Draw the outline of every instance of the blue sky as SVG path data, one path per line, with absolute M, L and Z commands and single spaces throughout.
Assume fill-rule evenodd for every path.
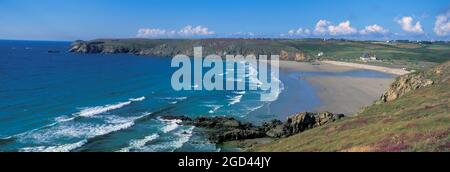
M 156 38 L 236 37 L 285 37 L 289 38 L 318 37 L 352 38 L 357 39 L 408 39 L 449 40 L 450 34 L 450 0 L 295 0 L 208 0 L 113 0 L 0 0 L 0 39 L 55 40 L 65 40 L 107 38 L 128 38 L 133 37 Z

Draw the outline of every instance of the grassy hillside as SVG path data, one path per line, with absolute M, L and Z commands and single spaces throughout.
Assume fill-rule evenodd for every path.
M 365 109 L 356 116 L 332 124 L 309 130 L 291 137 L 279 140 L 269 144 L 261 145 L 252 148 L 248 151 L 384 151 L 450 151 L 450 62 L 446 63 L 426 72 L 419 73 L 411 75 L 421 75 L 433 80 L 435 84 L 406 93 L 396 100 L 375 104 Z
M 325 41 L 313 40 L 288 40 L 285 42 L 291 42 L 291 45 L 299 49 L 303 50 L 308 54 L 317 58 L 317 52 L 324 52 L 322 59 L 325 59 L 343 61 L 358 62 L 360 56 L 365 53 L 369 53 L 376 54 L 383 62 L 379 63 L 375 62 L 373 63 L 380 65 L 397 65 L 417 69 L 422 69 L 430 67 L 434 63 L 442 63 L 450 59 L 450 44 L 446 43 L 436 43 L 428 44 L 409 42 L 392 42 L 388 43 L 384 42 L 359 41 L 337 40 L 329 40 Z
M 141 55 L 172 56 L 182 53 L 192 56 L 193 46 L 204 46 L 204 55 L 215 54 L 241 54 L 245 55 L 250 54 L 279 54 L 283 60 L 307 61 L 319 59 L 324 59 L 344 61 L 358 62 L 360 56 L 366 53 L 376 54 L 383 62 L 374 64 L 404 67 L 415 69 L 426 68 L 436 63 L 441 63 L 450 60 L 450 43 L 442 42 L 429 42 L 423 43 L 399 41 L 395 42 L 382 42 L 364 41 L 309 39 L 193 39 L 191 40 L 185 39 L 99 39 L 91 41 L 76 41 L 73 45 L 71 51 L 85 53 L 131 53 Z M 318 57 L 319 52 L 323 52 L 323 56 Z

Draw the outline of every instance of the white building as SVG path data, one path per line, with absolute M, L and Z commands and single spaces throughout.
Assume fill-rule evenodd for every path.
M 325 54 L 323 52 L 319 52 L 317 55 L 319 57 L 321 57 Z
M 375 54 L 368 53 L 364 53 L 366 54 L 362 54 L 364 55 L 360 57 L 360 60 L 366 62 L 373 61 L 377 61 L 379 60 Z

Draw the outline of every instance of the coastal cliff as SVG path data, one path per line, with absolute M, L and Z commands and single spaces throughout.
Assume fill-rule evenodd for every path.
M 280 60 L 303 61 L 307 61 L 311 59 L 309 55 L 303 51 L 289 45 L 288 42 L 280 40 L 258 39 L 196 39 L 188 40 L 168 39 L 164 40 L 160 39 L 98 39 L 100 40 L 86 41 L 76 41 L 71 45 L 70 52 L 79 53 L 106 53 L 110 54 L 119 53 L 127 53 L 145 56 L 153 56 L 172 57 L 179 54 L 193 56 L 193 47 L 203 46 L 203 55 L 217 54 L 218 55 L 235 55 L 239 54 L 244 55 L 280 55 Z
M 403 95 L 415 90 L 435 84 L 443 83 L 448 81 L 450 76 L 449 71 L 450 73 L 450 62 L 446 62 L 448 63 L 441 64 L 430 70 L 410 74 L 399 77 L 381 97 L 381 102 L 387 102 L 392 101 L 397 99 Z

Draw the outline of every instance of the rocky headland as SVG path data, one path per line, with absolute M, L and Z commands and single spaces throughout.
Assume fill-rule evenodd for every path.
M 248 123 L 244 123 L 234 118 L 228 117 L 201 117 L 193 119 L 185 116 L 163 116 L 162 119 L 173 120 L 180 120 L 182 125 L 194 126 L 205 129 L 209 140 L 216 143 L 221 143 L 229 141 L 262 138 L 268 137 L 271 138 L 279 138 L 288 137 L 295 134 L 336 121 L 344 117 L 344 114 L 335 114 L 328 112 L 315 113 L 307 112 L 295 114 L 287 118 L 284 122 L 279 120 L 273 120 L 269 122 L 265 122 L 258 126 Z
M 103 53 L 107 54 L 126 53 L 145 56 L 154 56 L 171 57 L 180 54 L 191 56 L 194 56 L 193 47 L 203 46 L 203 55 L 217 54 L 220 55 L 256 55 L 257 57 L 260 55 L 280 55 L 280 60 L 303 61 L 307 61 L 311 59 L 310 55 L 290 44 L 290 42 L 285 40 L 261 39 L 178 39 L 97 39 L 99 40 L 87 41 L 83 41 L 79 40 L 72 43 L 69 52 L 80 53 Z

